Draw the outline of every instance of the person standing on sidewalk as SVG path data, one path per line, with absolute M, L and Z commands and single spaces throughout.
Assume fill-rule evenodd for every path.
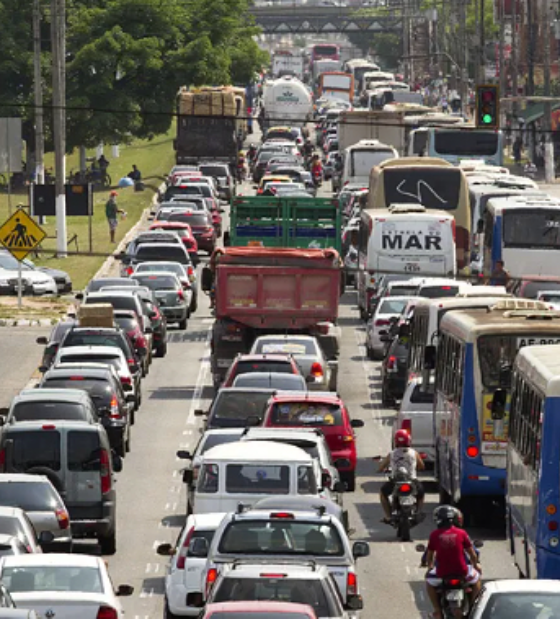
M 118 207 L 116 200 L 118 194 L 114 191 L 112 191 L 108 200 L 105 207 L 107 222 L 108 220 L 110 235 L 110 239 L 111 243 L 115 243 L 115 235 L 118 224 L 118 217 L 119 213 L 125 215 L 126 212 Z

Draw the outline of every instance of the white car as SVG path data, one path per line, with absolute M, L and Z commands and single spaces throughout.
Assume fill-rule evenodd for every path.
M 433 382 L 428 391 L 423 389 L 423 381 L 421 377 L 416 377 L 410 381 L 403 397 L 400 409 L 394 421 L 393 434 L 402 429 L 410 431 L 412 439 L 412 447 L 421 454 L 426 463 L 435 463 L 435 450 L 433 426 L 433 415 L 434 395 Z
M 35 610 L 40 617 L 61 619 L 88 618 L 125 618 L 118 596 L 130 596 L 134 589 L 130 586 L 121 586 L 115 591 L 109 576 L 105 562 L 102 558 L 86 555 L 58 554 L 46 554 L 36 555 L 25 555 L 4 557 L 0 559 L 0 579 L 10 592 L 16 606 Z
M 32 293 L 35 295 L 58 295 L 58 288 L 54 278 L 45 273 L 23 266 L 22 272 L 23 291 Z M 0 290 L 8 292 L 17 291 L 18 275 L 18 269 L 8 269 L 0 267 Z
M 216 531 L 226 513 L 211 513 L 190 515 L 187 520 L 186 524 L 180 534 L 175 547 L 167 544 L 160 545 L 157 550 L 159 555 L 171 557 L 165 582 L 165 617 L 198 617 L 203 606 L 202 579 L 207 561 L 207 553 L 201 553 L 201 547 L 196 539 L 204 539 L 207 543 L 202 550 L 207 551 L 210 546 Z
M 540 618 L 560 618 L 560 583 L 556 580 L 504 580 L 502 581 L 489 582 L 483 585 L 481 593 L 469 615 L 469 618 L 486 618 L 490 619 L 515 618 L 535 619 Z
M 391 297 L 386 297 L 381 299 L 372 317 L 368 322 L 366 330 L 366 348 L 369 359 L 381 359 L 384 353 L 386 340 L 384 339 L 388 334 L 392 321 L 397 320 L 401 315 L 410 298 L 409 296 L 395 296 Z

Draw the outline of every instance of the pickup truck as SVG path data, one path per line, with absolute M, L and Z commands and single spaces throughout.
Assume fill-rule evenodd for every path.
M 317 337 L 328 360 L 336 359 L 339 351 L 340 328 L 336 325 L 341 284 L 341 261 L 337 250 L 248 247 L 230 247 L 214 251 L 210 264 L 202 272 L 202 289 L 215 297 L 215 321 L 212 332 L 211 347 L 211 365 L 214 385 L 217 389 L 223 381 L 230 365 L 238 353 L 248 353 L 257 337 L 264 334 L 282 333 L 307 334 Z
M 292 198 L 260 197 L 252 197 L 238 196 L 232 201 L 230 215 L 230 232 L 229 243 L 233 246 L 259 245 L 266 247 L 305 248 L 333 248 L 340 252 L 341 248 L 341 213 L 336 199 L 296 197 Z

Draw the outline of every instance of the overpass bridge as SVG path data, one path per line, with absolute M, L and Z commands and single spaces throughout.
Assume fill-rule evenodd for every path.
M 296 4 L 287 4 L 279 6 L 253 6 L 250 12 L 254 15 L 256 23 L 262 30 L 263 34 L 303 34 L 307 33 L 316 34 L 362 32 L 402 32 L 402 22 L 400 17 L 394 16 L 365 16 L 352 7 L 326 6 L 316 6 Z

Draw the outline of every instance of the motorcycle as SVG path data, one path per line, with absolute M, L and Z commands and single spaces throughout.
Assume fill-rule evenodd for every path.
M 350 285 L 355 283 L 355 274 L 357 270 L 358 266 L 358 252 L 356 248 L 352 246 L 345 255 L 344 260 L 344 266 L 346 274 L 346 284 Z
M 443 579 L 441 585 L 438 589 L 438 593 L 440 601 L 440 606 L 442 610 L 444 618 L 463 618 L 467 617 L 470 611 L 470 600 L 469 595 L 471 592 L 470 587 L 466 582 L 464 577 L 456 576 L 450 576 Z M 416 546 L 417 551 L 424 554 L 421 566 L 425 568 L 427 566 L 425 561 L 427 548 L 421 544 Z M 485 545 L 482 541 L 474 541 L 473 544 L 476 549 L 479 559 L 480 555 L 479 549 Z
M 323 174 L 322 169 L 316 168 L 318 169 L 313 170 L 312 173 L 314 183 L 316 188 L 318 188 L 322 185 L 323 179 Z

